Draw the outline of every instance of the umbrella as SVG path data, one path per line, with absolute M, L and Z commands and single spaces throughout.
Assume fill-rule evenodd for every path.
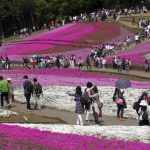
M 115 87 L 121 89 L 125 89 L 131 87 L 131 81 L 127 79 L 118 79 L 115 83 Z
M 32 58 L 37 58 L 39 56 L 35 55 L 32 55 Z

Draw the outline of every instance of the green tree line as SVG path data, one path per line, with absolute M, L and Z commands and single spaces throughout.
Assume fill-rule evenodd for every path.
M 34 26 L 38 25 L 42 25 L 52 19 L 61 18 L 63 18 L 67 16 L 71 16 L 78 15 L 81 13 L 87 12 L 88 13 L 103 8 L 121 8 L 133 6 L 140 2 L 138 1 L 140 0 L 0 0 L 0 34 L 3 34 L 2 33 L 7 36 L 7 34 L 13 33 L 13 31 L 21 28 L 24 27 L 32 28 Z

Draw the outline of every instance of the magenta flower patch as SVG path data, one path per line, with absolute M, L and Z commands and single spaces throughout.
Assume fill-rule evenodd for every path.
M 137 142 L 126 141 L 120 140 L 113 140 L 105 139 L 89 136 L 78 135 L 72 134 L 67 134 L 55 133 L 46 131 L 42 131 L 35 129 L 27 128 L 16 126 L 12 126 L 2 125 L 1 123 L 0 128 L 0 147 L 1 149 L 10 150 L 14 149 L 18 150 L 22 149 L 27 150 L 31 149 L 34 150 L 41 150 L 39 149 L 45 150 L 49 149 L 50 150 L 54 149 L 57 150 L 104 150 L 108 149 L 123 150 L 128 150 L 126 149 L 133 150 L 137 150 L 141 149 L 144 150 L 148 150 L 150 145 L 148 144 Z

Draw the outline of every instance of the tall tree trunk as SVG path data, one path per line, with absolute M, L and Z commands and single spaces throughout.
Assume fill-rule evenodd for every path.
M 3 24 L 1 19 L 0 21 L 0 36 L 3 36 L 4 37 Z
M 31 10 L 31 17 L 32 23 L 32 27 L 36 25 L 35 24 L 33 14 Z

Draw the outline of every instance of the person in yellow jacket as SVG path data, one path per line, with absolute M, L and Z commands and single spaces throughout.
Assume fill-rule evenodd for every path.
M 7 104 L 7 107 L 9 107 L 8 95 L 9 89 L 9 84 L 7 80 L 4 80 L 3 76 L 0 76 L 0 86 L 1 100 L 1 107 L 4 107 L 4 98 Z

